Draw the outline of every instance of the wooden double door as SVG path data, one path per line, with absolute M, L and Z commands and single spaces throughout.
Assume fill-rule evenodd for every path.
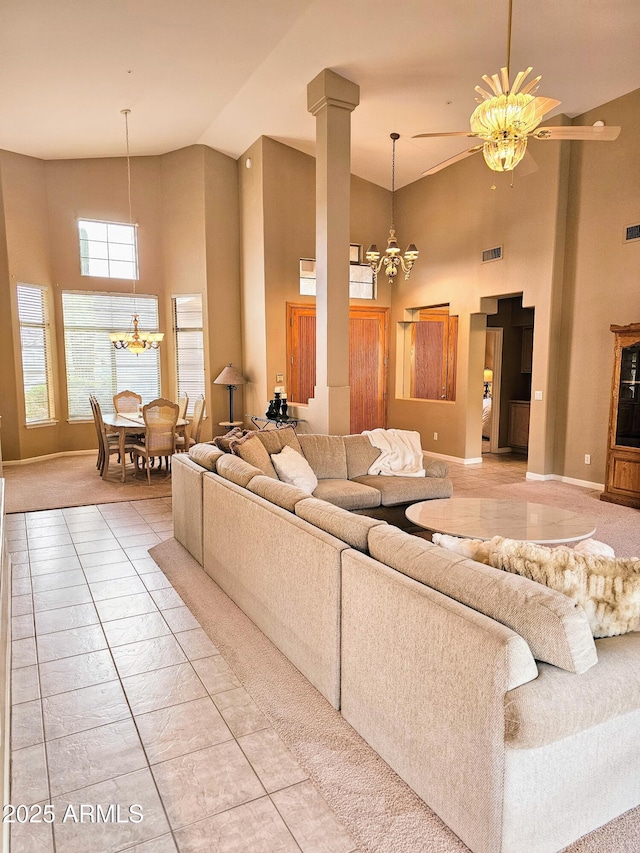
M 349 375 L 351 414 L 350 433 L 359 433 L 365 429 L 384 428 L 387 422 L 387 392 L 388 330 L 389 314 L 388 309 L 363 306 L 351 306 L 349 313 Z M 290 401 L 305 403 L 313 396 L 316 378 L 316 323 L 315 306 L 287 303 L 287 387 Z

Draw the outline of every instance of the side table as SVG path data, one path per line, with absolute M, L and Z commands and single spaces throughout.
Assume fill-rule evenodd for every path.
M 259 430 L 263 430 L 268 429 L 270 424 L 276 429 L 292 426 L 294 429 L 301 423 L 305 423 L 304 419 L 292 418 L 283 419 L 279 418 L 270 418 L 258 416 L 248 416 L 255 427 Z
M 242 427 L 244 421 L 225 421 L 223 422 L 219 422 L 219 425 L 224 428 L 227 432 L 236 427 Z

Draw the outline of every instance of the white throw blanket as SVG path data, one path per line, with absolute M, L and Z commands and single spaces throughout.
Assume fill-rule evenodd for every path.
M 373 446 L 381 450 L 379 457 L 373 462 L 368 471 L 371 476 L 379 474 L 391 476 L 425 477 L 425 471 L 423 465 L 423 455 L 421 447 L 420 434 L 416 431 L 393 429 L 386 430 L 381 428 L 362 432 L 367 436 Z

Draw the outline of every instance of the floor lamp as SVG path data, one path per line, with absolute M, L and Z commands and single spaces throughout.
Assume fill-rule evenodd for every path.
M 229 363 L 213 381 L 213 384 L 226 385 L 229 392 L 229 419 L 228 423 L 230 428 L 243 422 L 234 422 L 233 399 L 233 395 L 238 385 L 246 384 L 246 380 L 239 370 L 230 363 Z M 224 422 L 221 425 L 227 426 Z

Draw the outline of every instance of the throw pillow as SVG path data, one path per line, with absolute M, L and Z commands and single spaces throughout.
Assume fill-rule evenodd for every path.
M 317 478 L 308 462 L 302 455 L 286 444 L 279 453 L 271 454 L 271 459 L 279 479 L 301 489 L 311 495 L 319 483 Z
M 535 544 L 494 537 L 490 543 L 490 565 L 528 578 L 565 594 L 581 605 L 585 612 L 594 637 L 598 638 L 618 635 L 640 629 L 640 559 L 611 557 L 581 553 L 569 548 L 550 548 Z
M 238 456 L 251 465 L 258 468 L 265 474 L 275 479 L 279 479 L 272 464 L 268 454 L 258 436 L 258 432 L 254 430 L 239 438 L 233 439 L 230 444 L 231 453 Z
M 223 435 L 214 437 L 213 441 L 218 449 L 226 453 L 231 453 L 231 442 L 243 438 L 249 431 L 237 427 L 235 427 Z

